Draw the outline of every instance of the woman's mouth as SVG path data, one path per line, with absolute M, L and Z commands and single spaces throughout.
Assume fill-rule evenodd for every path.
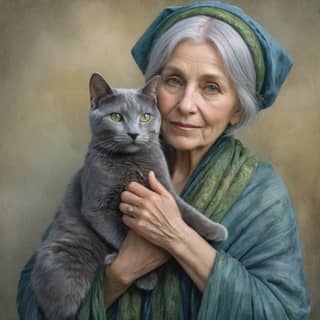
M 191 124 L 179 122 L 171 121 L 173 122 L 170 122 L 174 127 L 175 128 L 179 130 L 188 131 L 198 128 L 199 128 L 201 127 L 197 126 Z

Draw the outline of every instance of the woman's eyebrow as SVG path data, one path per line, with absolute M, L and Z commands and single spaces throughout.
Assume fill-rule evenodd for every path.
M 209 72 L 201 75 L 200 78 L 207 79 L 213 79 L 226 81 L 226 77 L 223 73 L 218 71 L 216 72 L 212 71 L 214 72 Z M 166 65 L 162 70 L 162 72 L 167 72 L 180 73 L 184 74 L 184 70 L 181 68 L 177 67 L 173 65 Z
M 205 74 L 201 75 L 200 79 L 203 80 L 207 81 L 211 81 L 223 83 L 228 83 L 228 79 L 227 78 L 224 74 L 218 73 L 207 73 L 209 74 Z
M 179 68 L 175 66 L 171 65 L 168 65 L 163 68 L 161 73 L 164 72 L 182 73 L 184 73 L 182 72 L 184 71 Z

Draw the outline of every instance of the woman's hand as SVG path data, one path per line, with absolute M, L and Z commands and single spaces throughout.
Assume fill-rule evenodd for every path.
M 121 197 L 120 209 L 124 214 L 122 219 L 127 226 L 145 239 L 169 252 L 188 274 L 201 292 L 206 286 L 216 255 L 215 249 L 197 233 L 184 222 L 181 215 L 174 198 L 161 184 L 151 171 L 148 176 L 148 180 L 151 191 L 142 185 L 134 182 L 128 184 L 126 191 L 122 192 Z M 137 254 L 138 250 L 133 251 Z
M 151 190 L 138 183 L 134 182 L 129 183 L 125 190 L 121 195 L 120 209 L 124 214 L 122 220 L 129 228 L 147 240 L 160 247 L 170 252 L 177 241 L 175 240 L 181 239 L 185 228 L 187 227 L 181 216 L 180 212 L 173 197 L 156 178 L 153 172 L 149 172 L 148 180 Z

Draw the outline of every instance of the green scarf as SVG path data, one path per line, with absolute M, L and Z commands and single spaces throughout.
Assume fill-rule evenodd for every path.
M 208 217 L 214 221 L 219 222 L 228 211 L 240 195 L 249 182 L 257 166 L 258 162 L 256 158 L 247 151 L 239 141 L 230 137 L 221 137 L 209 150 L 193 174 L 181 195 L 182 198 Z M 175 320 L 180 318 L 180 304 L 183 303 L 180 293 L 179 282 L 179 269 L 175 262 L 171 261 L 164 266 L 160 272 L 160 280 L 156 288 L 151 292 L 145 292 L 133 286 L 119 299 L 117 308 L 112 308 L 108 315 L 108 319 L 118 319 L 131 320 L 145 319 L 149 318 L 153 320 Z M 79 320 L 86 320 L 91 319 L 98 320 L 102 320 L 106 319 L 104 313 L 103 294 L 103 280 L 101 274 L 97 277 L 80 311 Z M 97 310 L 101 310 L 100 314 Z

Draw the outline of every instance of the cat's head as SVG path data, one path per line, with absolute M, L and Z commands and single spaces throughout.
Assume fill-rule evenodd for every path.
M 156 103 L 156 92 L 158 84 L 158 77 L 151 79 L 143 88 L 137 89 L 113 89 L 100 74 L 95 73 L 91 76 L 89 85 L 91 101 L 90 114 L 90 122 L 93 139 L 94 144 L 107 152 L 116 153 L 134 153 L 150 147 L 153 143 L 157 143 L 160 130 L 161 120 L 161 116 Z

